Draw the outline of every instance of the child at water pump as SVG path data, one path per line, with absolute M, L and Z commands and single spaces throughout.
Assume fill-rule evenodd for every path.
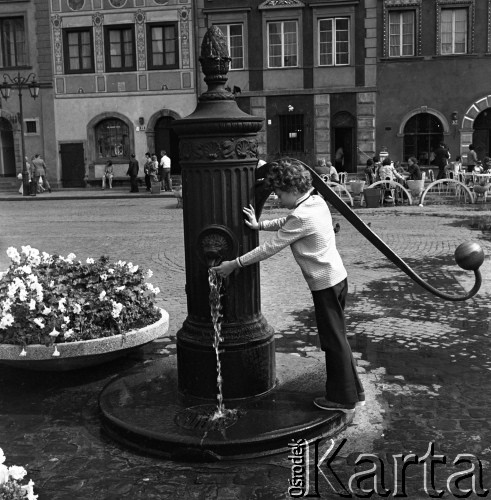
M 321 409 L 342 411 L 346 413 L 353 412 L 357 404 L 363 404 L 365 399 L 364 391 L 356 370 L 356 364 L 347 339 L 344 309 L 348 288 L 347 273 L 336 247 L 331 215 L 327 205 L 321 197 L 311 194 L 311 186 L 312 182 L 310 174 L 299 162 L 293 159 L 287 159 L 273 163 L 267 176 L 267 180 L 282 204 L 293 211 L 286 217 L 258 223 L 253 206 L 242 209 L 248 219 L 245 222 L 251 229 L 277 231 L 273 238 L 233 261 L 225 261 L 213 269 L 220 275 L 225 277 L 236 270 L 268 258 L 290 245 L 294 258 L 299 265 L 312 293 L 321 348 L 325 352 L 326 362 L 326 396 L 314 398 L 314 404 Z

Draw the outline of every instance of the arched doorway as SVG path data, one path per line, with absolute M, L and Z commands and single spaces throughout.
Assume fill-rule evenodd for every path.
M 154 129 L 155 151 L 159 158 L 161 150 L 165 150 L 171 161 L 171 175 L 180 175 L 181 171 L 179 163 L 179 142 L 178 137 L 172 128 L 173 117 L 169 116 L 163 116 L 158 118 L 155 124 Z
M 356 172 L 357 167 L 356 162 L 352 160 L 357 157 L 354 150 L 355 126 L 355 118 L 351 113 L 343 111 L 335 114 L 331 121 L 331 128 L 332 132 L 331 139 L 331 157 L 333 163 L 339 171 Z M 336 165 L 336 157 L 339 159 Z
M 472 140 L 476 152 L 479 159 L 482 159 L 487 156 L 491 156 L 491 108 L 487 108 L 478 115 L 474 121 L 473 129 L 474 128 Z
M 430 165 L 433 151 L 437 149 L 444 136 L 444 128 L 442 123 L 438 117 L 431 113 L 424 112 L 412 115 L 405 124 L 403 131 L 404 142 L 403 143 L 403 161 L 407 161 L 409 157 L 414 157 L 418 159 L 420 165 Z
M 15 177 L 16 173 L 14 141 L 12 125 L 9 120 L 8 120 L 0 116 L 0 176 L 5 177 Z

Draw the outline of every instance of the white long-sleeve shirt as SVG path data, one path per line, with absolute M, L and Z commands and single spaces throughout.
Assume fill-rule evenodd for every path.
M 314 195 L 306 194 L 297 201 L 297 205 L 290 214 L 285 217 L 261 222 L 259 229 L 278 232 L 272 238 L 239 258 L 239 264 L 246 266 L 264 260 L 277 253 L 285 247 L 290 246 L 294 257 L 300 267 L 310 289 L 316 291 L 331 287 L 337 284 L 348 276 L 336 246 L 331 214 L 327 205 L 321 197 Z

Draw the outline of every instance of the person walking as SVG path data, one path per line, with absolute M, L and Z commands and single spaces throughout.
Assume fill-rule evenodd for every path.
M 162 173 L 163 181 L 160 187 L 166 191 L 172 191 L 171 170 L 171 159 L 167 155 L 165 150 L 161 150 L 161 157 L 160 164 L 162 169 Z
M 467 163 L 466 165 L 467 169 L 467 173 L 471 173 L 474 172 L 474 168 L 477 163 L 478 165 L 478 158 L 473 144 L 469 144 L 468 148 L 469 150 L 468 154 L 467 155 Z
M 144 169 L 145 179 L 146 191 L 151 191 L 151 179 L 150 172 L 152 168 L 153 163 L 149 152 L 147 152 L 146 154 L 145 152 Z
M 47 167 L 45 162 L 39 153 L 36 153 L 32 162 L 32 167 L 31 167 L 33 174 L 31 178 L 36 190 L 40 183 L 40 178 L 44 187 L 50 194 L 52 191 L 50 185 L 47 178 Z
M 347 413 L 354 412 L 357 404 L 364 404 L 365 398 L 364 390 L 357 373 L 356 364 L 346 334 L 346 323 L 344 311 L 348 289 L 347 274 L 340 255 L 336 247 L 335 235 L 330 211 L 322 197 L 311 194 L 312 181 L 310 173 L 295 159 L 285 159 L 273 163 L 267 176 L 267 181 L 283 205 L 292 211 L 288 216 L 272 220 L 258 222 L 252 205 L 242 209 L 247 218 L 245 222 L 248 227 L 254 230 L 277 231 L 273 237 L 261 245 L 232 261 L 225 261 L 212 269 L 221 276 L 225 277 L 235 271 L 268 258 L 289 246 L 297 262 L 312 293 L 321 348 L 325 352 L 326 364 L 326 387 L 325 395 L 314 399 L 314 404 L 324 410 L 337 410 Z
M 130 193 L 134 193 L 139 192 L 137 178 L 139 170 L 139 164 L 135 157 L 135 153 L 131 153 L 128 169 L 126 175 L 130 176 Z

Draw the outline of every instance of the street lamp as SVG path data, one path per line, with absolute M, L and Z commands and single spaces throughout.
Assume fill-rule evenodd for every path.
M 21 134 L 21 149 L 23 169 L 22 168 L 23 190 L 23 196 L 29 196 L 29 174 L 27 167 L 25 156 L 25 146 L 24 129 L 23 116 L 22 93 L 22 89 L 28 89 L 30 94 L 33 99 L 37 98 L 39 94 L 40 86 L 36 79 L 36 75 L 32 72 L 26 77 L 22 76 L 18 71 L 17 76 L 12 78 L 7 74 L 3 75 L 4 80 L 0 87 L 0 93 L 6 101 L 10 96 L 11 89 L 18 89 L 19 105 L 19 115 Z M 34 195 L 36 194 L 36 190 L 34 190 Z

